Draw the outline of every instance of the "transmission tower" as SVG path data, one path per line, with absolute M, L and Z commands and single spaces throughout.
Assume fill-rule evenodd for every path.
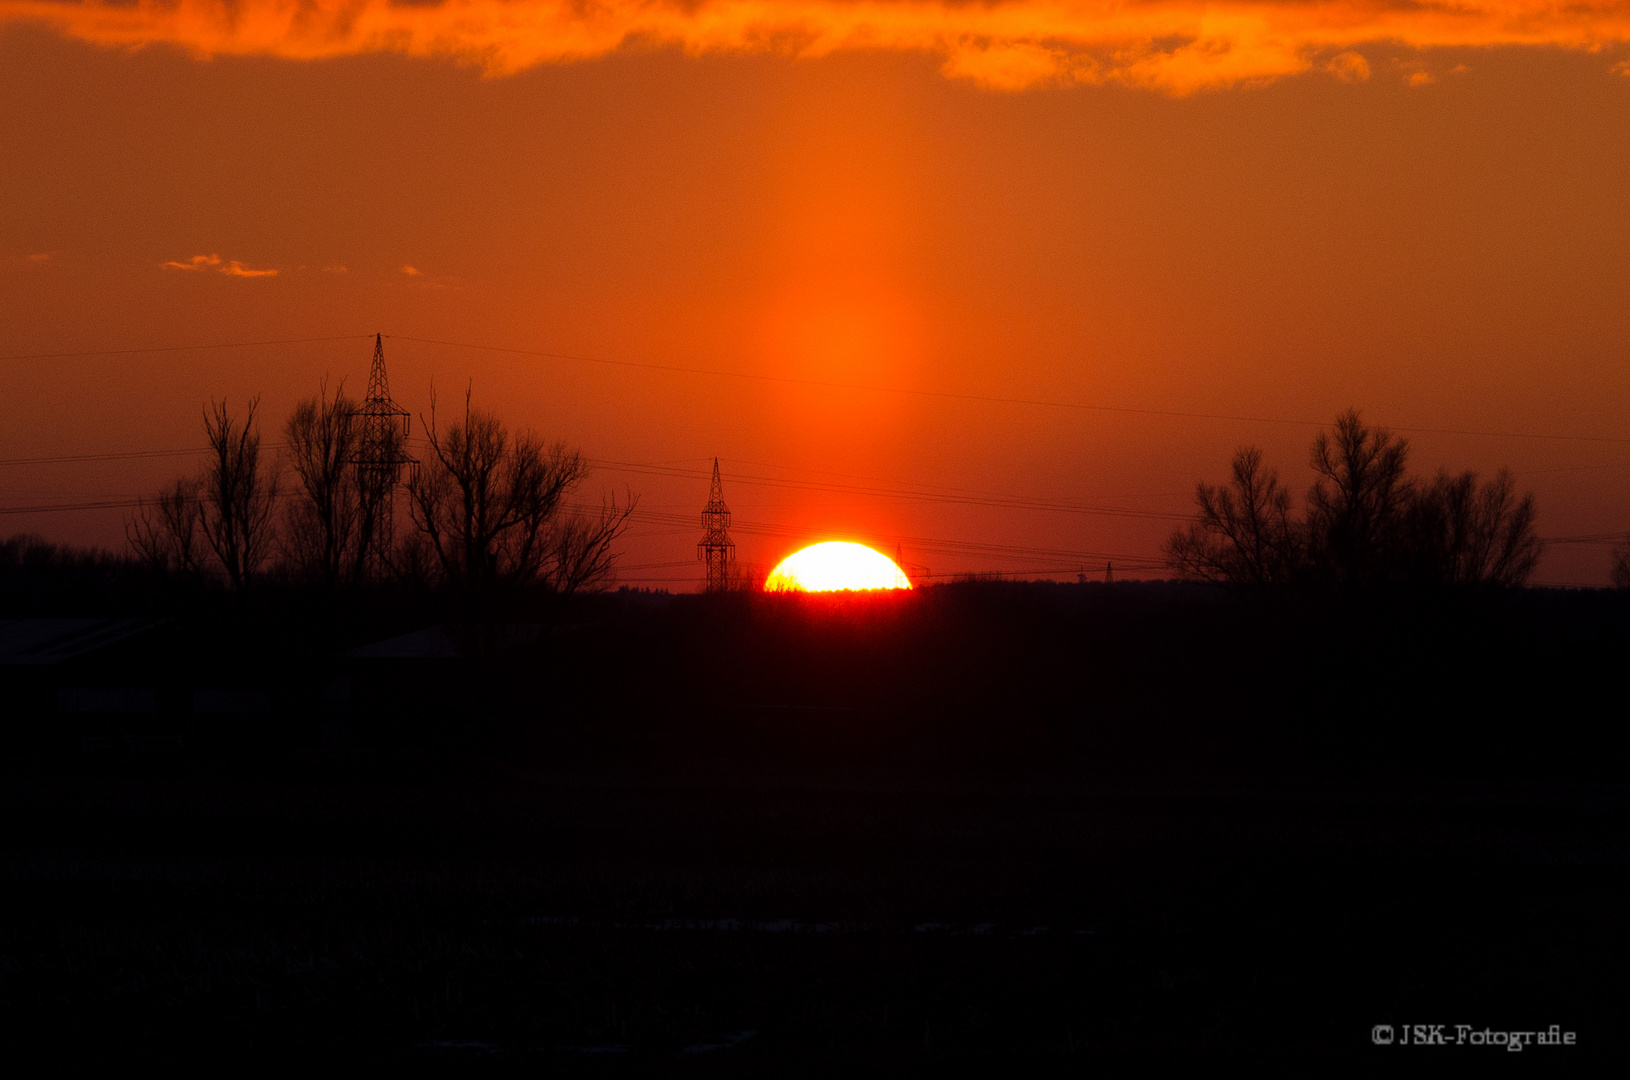
M 730 512 L 723 499 L 718 459 L 714 463 L 709 501 L 702 514 L 704 537 L 698 544 L 698 559 L 706 563 L 706 592 L 723 592 L 729 587 L 728 564 L 735 559 L 735 546 L 729 535 Z
M 361 424 L 357 453 L 352 460 L 357 467 L 363 506 L 363 542 L 367 545 L 364 566 L 366 575 L 376 578 L 384 576 L 390 568 L 393 549 L 393 513 L 396 489 L 404 466 L 416 465 L 417 461 L 405 452 L 406 439 L 410 431 L 410 414 L 394 402 L 390 395 L 382 345 L 382 335 L 377 334 L 369 378 L 367 397 L 355 413 Z

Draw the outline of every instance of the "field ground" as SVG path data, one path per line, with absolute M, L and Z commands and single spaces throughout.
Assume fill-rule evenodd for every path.
M 780 769 L 701 759 L 657 767 L 541 755 L 302 753 L 273 763 L 194 756 L 96 764 L 59 756 L 16 757 L 2 765 L 0 1007 L 13 1057 L 438 1063 L 505 1071 L 839 1074 L 902 1065 L 1071 1073 L 1090 1062 L 1138 1063 L 1200 1054 L 1275 1061 L 1290 1075 L 1349 1063 L 1364 1071 L 1450 1064 L 1555 1075 L 1588 1058 L 1625 1057 L 1622 1005 L 1630 851 L 1630 790 L 1615 781 L 1287 782 L 1083 777 L 1064 768 L 984 775 L 906 766 Z M 1580 1045 L 1570 1048 L 1372 1047 L 1371 1028 L 1380 1023 L 1576 1030 Z

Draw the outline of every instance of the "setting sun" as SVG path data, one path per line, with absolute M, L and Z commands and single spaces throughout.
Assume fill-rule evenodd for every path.
M 820 543 L 803 549 L 781 561 L 765 582 L 766 591 L 820 591 L 912 589 L 910 581 L 893 561 L 876 551 L 858 543 L 835 541 Z

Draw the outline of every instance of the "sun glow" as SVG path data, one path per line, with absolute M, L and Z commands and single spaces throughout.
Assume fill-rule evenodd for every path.
M 783 560 L 767 578 L 764 588 L 768 591 L 817 591 L 912 589 L 911 582 L 893 561 L 876 551 L 858 543 L 834 541 L 816 544 L 801 550 Z

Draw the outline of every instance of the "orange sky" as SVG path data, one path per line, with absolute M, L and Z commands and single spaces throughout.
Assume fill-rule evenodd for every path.
M 1619 5 L 904 3 L 277 3 L 96 5 L 0 1 L 0 356 L 357 335 L 352 341 L 5 362 L 0 439 L 0 507 L 127 499 L 191 464 L 184 456 L 18 464 L 15 459 L 195 448 L 204 401 L 259 393 L 273 422 L 326 375 L 362 389 L 374 330 L 385 330 L 395 396 L 415 412 L 461 391 L 606 463 L 660 463 L 655 471 L 601 470 L 595 488 L 634 489 L 646 514 L 626 550 L 627 579 L 691 588 L 710 458 L 720 455 L 743 558 L 772 565 L 798 538 L 905 538 L 905 559 L 938 572 L 1151 565 L 1198 478 L 1221 479 L 1234 447 L 1252 441 L 1302 490 L 1312 426 L 1169 413 L 1325 422 L 1347 404 L 1410 432 L 1416 469 L 1512 467 L 1539 499 L 1542 533 L 1558 538 L 1630 530 L 1630 47 L 1630 7 Z M 5 515 L 0 528 L 114 545 L 122 538 L 118 508 Z M 474 351 L 407 338 L 491 345 L 684 368 L 970 396 L 896 394 Z M 1554 545 L 1540 580 L 1605 583 L 1605 545 Z M 1441 433 L 1443 429 L 1594 437 L 1555 439 Z

